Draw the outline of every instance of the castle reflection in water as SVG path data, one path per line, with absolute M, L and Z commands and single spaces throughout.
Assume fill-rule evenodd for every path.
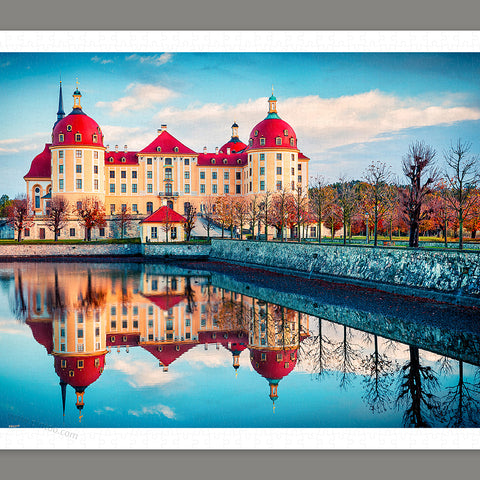
M 99 379 L 106 367 L 106 357 L 113 350 L 143 348 L 151 354 L 152 358 L 166 374 L 178 358 L 197 345 L 218 349 L 225 348 L 231 353 L 234 370 L 240 367 L 240 356 L 245 349 L 254 370 L 268 381 L 270 399 L 275 404 L 279 382 L 293 370 L 297 362 L 300 344 L 308 335 L 308 316 L 296 311 L 213 286 L 206 277 L 161 275 L 147 272 L 142 268 L 138 275 L 128 275 L 123 267 L 116 270 L 111 267 L 61 264 L 48 268 L 40 264 L 30 264 L 26 270 L 15 269 L 15 297 L 13 307 L 29 326 L 36 341 L 44 346 L 48 354 L 53 356 L 55 372 L 59 376 L 64 412 L 67 387 L 72 387 L 76 393 L 76 405 L 81 420 L 87 388 Z

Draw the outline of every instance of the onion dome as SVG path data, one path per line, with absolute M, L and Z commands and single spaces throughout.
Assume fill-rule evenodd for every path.
M 103 134 L 97 122 L 84 113 L 80 104 L 81 94 L 77 87 L 74 93 L 74 105 L 71 113 L 57 122 L 54 127 L 52 137 L 52 147 L 65 146 L 90 146 L 103 148 Z
M 230 140 L 219 149 L 220 153 L 227 154 L 236 153 L 240 152 L 248 146 L 242 142 L 239 138 L 238 133 L 238 125 L 235 121 L 232 127 L 232 136 Z
M 51 179 L 51 153 L 50 148 L 51 144 L 45 144 L 44 150 L 32 160 L 30 168 L 28 172 L 24 177 L 24 179 L 34 178 L 37 179 Z
M 32 320 L 26 322 L 29 326 L 32 332 L 34 339 L 40 344 L 44 346 L 48 354 L 52 353 L 53 347 L 53 335 L 52 322 L 51 320 L 43 321 L 30 321 Z
M 269 106 L 269 111 L 267 117 L 253 128 L 249 137 L 249 145 L 246 149 L 280 148 L 284 148 L 297 150 L 297 138 L 295 132 L 291 126 L 279 117 L 276 108 L 276 98 L 273 94 L 268 100 Z
M 196 342 L 189 342 L 191 343 L 181 342 L 183 343 L 151 344 L 145 344 L 141 346 L 149 352 L 156 358 L 159 360 L 159 365 L 163 367 L 164 372 L 168 371 L 168 366 L 198 343 Z

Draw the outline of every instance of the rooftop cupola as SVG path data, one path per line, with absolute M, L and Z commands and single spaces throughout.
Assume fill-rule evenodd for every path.
M 239 127 L 235 120 L 234 122 L 231 128 L 232 128 L 232 139 L 237 138 L 239 138 L 238 133 L 238 129 Z
M 273 86 L 272 88 L 272 94 L 268 100 L 269 107 L 268 116 L 265 118 L 279 118 L 278 114 L 277 113 L 277 108 L 276 106 L 277 100 L 273 92 Z
M 81 96 L 82 96 L 80 91 L 78 87 L 79 83 L 77 78 L 76 84 L 76 88 L 73 94 L 74 102 L 73 109 L 82 109 L 80 102 Z

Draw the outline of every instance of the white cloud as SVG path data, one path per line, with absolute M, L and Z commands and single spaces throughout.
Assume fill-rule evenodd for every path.
M 43 132 L 33 133 L 30 137 L 18 138 L 13 138 L 0 140 L 0 154 L 16 153 L 20 152 L 29 151 L 35 152 L 35 155 L 43 151 L 45 144 L 49 138 L 49 133 Z M 45 139 L 45 142 L 40 143 L 34 139 L 39 138 Z
M 163 103 L 177 96 L 176 92 L 160 85 L 152 85 L 148 84 L 132 83 L 126 89 L 130 94 L 110 102 L 105 102 L 101 101 L 96 103 L 97 107 L 110 109 L 112 114 L 117 114 L 127 112 L 137 111 L 150 109 L 161 103 Z
M 161 404 L 156 405 L 148 407 L 144 407 L 140 410 L 128 410 L 128 414 L 138 417 L 145 415 L 157 415 L 161 416 L 162 415 L 170 419 L 174 419 L 176 416 L 175 412 L 169 407 Z
M 201 368 L 202 366 L 213 367 L 226 367 L 232 363 L 232 358 L 231 353 L 222 346 L 216 351 L 216 344 L 210 344 L 207 351 L 205 350 L 204 345 L 198 345 L 184 354 L 183 358 L 188 361 L 192 368 Z
M 164 54 L 147 55 L 143 55 L 133 54 L 126 57 L 126 61 L 137 61 L 141 63 L 151 64 L 157 66 L 163 65 L 171 60 L 173 56 L 171 53 L 162 53 Z
M 128 383 L 135 388 L 145 387 L 162 386 L 177 380 L 180 376 L 179 374 L 171 372 L 163 372 L 163 369 L 158 366 L 158 362 L 152 358 L 152 362 L 133 360 L 128 361 L 121 358 L 110 357 L 108 358 L 110 359 L 108 367 L 111 370 L 116 370 L 121 372 L 130 377 Z
M 105 64 L 114 63 L 113 59 L 104 59 L 95 55 L 95 56 L 91 58 L 92 61 L 96 63 Z

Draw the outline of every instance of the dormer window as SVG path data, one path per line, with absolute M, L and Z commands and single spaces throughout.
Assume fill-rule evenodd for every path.
M 81 134 L 77 133 L 75 135 L 75 141 L 77 142 L 81 142 L 82 138 Z
M 178 147 L 174 147 L 174 152 L 178 153 L 179 152 L 179 148 Z
M 249 139 L 249 145 L 252 146 L 253 144 L 253 139 Z
M 215 164 L 216 161 L 213 157 L 211 160 L 211 164 Z
M 280 145 L 282 144 L 282 140 L 281 137 L 276 137 L 276 145 Z
M 237 159 L 237 163 L 240 164 L 242 163 L 241 159 Z
M 126 162 L 126 158 L 124 157 L 122 157 L 121 160 L 124 164 Z
M 227 164 L 228 163 L 227 159 L 223 159 L 223 164 Z
M 284 131 L 284 136 L 288 136 L 288 131 L 286 128 Z
M 72 126 L 71 125 L 67 125 L 67 131 L 72 131 Z
M 291 137 L 290 140 L 290 144 L 291 146 L 295 146 L 295 142 L 293 137 Z
M 93 142 L 97 142 L 97 138 L 98 138 L 96 134 L 93 134 L 92 136 L 92 140 Z
M 260 138 L 260 145 L 265 145 L 265 138 Z
M 254 135 L 254 136 L 258 136 L 258 130 L 255 130 Z
M 113 163 L 113 159 L 114 161 L 113 157 L 109 157 L 109 162 L 112 163 Z
M 161 148 L 159 145 L 156 150 L 158 151 L 156 152 L 161 152 Z
M 59 134 L 59 142 L 64 142 L 64 134 Z

